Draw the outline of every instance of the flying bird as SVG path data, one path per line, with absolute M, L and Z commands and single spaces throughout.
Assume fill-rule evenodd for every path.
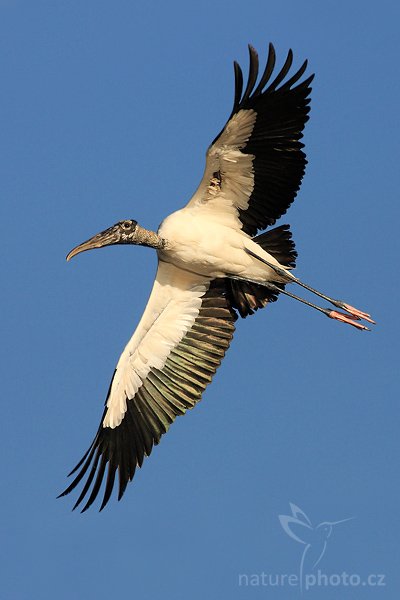
M 362 319 L 373 323 L 370 315 L 344 302 L 333 299 L 299 280 L 292 272 L 297 255 L 288 224 L 264 231 L 285 213 L 297 195 L 307 163 L 301 140 L 309 111 L 312 75 L 305 76 L 307 61 L 291 74 L 293 54 L 290 49 L 282 68 L 275 69 L 276 57 L 274 46 L 270 44 L 265 67 L 260 77 L 258 55 L 254 48 L 249 46 L 249 75 L 244 89 L 242 69 L 234 62 L 235 88 L 233 109 L 224 127 L 208 148 L 204 175 L 197 190 L 186 206 L 168 216 L 161 224 L 157 232 L 147 230 L 132 219 L 123 220 L 74 248 L 67 256 L 67 261 L 83 251 L 118 244 L 130 244 L 152 247 L 158 252 L 158 267 L 155 282 L 142 318 L 118 361 L 109 389 L 101 422 L 91 446 L 70 474 L 76 476 L 61 496 L 68 494 L 83 481 L 83 487 L 73 509 L 85 501 L 82 512 L 93 504 L 105 479 L 101 511 L 109 501 L 118 471 L 118 501 L 123 496 L 128 483 L 174 420 L 196 404 L 219 366 L 231 342 L 238 316 L 245 317 L 285 294 L 314 308 L 331 318 L 364 330 Z M 286 290 L 288 282 L 303 287 L 332 304 L 334 309 L 322 308 Z

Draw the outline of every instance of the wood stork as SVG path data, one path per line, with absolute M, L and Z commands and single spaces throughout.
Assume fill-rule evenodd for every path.
M 74 509 L 87 497 L 82 512 L 88 509 L 98 495 L 102 482 L 106 478 L 101 511 L 109 500 L 118 470 L 119 482 L 118 501 L 124 495 L 127 484 L 177 416 L 194 407 L 220 364 L 233 336 L 237 314 L 246 317 L 284 293 L 309 305 L 333 319 L 364 329 L 361 319 L 373 322 L 369 314 L 319 292 L 297 279 L 290 271 L 295 265 L 296 254 L 288 225 L 282 225 L 256 236 L 257 232 L 274 224 L 287 210 L 297 195 L 305 170 L 306 160 L 300 140 L 309 112 L 311 75 L 301 81 L 307 67 L 307 61 L 289 77 L 293 56 L 291 49 L 281 69 L 275 74 L 275 50 L 270 43 L 265 69 L 259 79 L 258 54 L 249 46 L 250 63 L 247 84 L 243 93 L 243 75 L 239 65 L 234 62 L 235 90 L 233 109 L 223 129 L 208 148 L 204 175 L 195 194 L 184 208 L 168 216 L 161 224 L 157 233 L 144 229 L 133 219 L 121 221 L 74 248 L 67 256 L 67 261 L 82 251 L 118 244 L 144 245 L 156 249 L 158 256 L 158 270 L 150 298 L 137 328 L 118 361 L 109 389 L 101 422 L 91 446 L 73 471 L 75 478 L 61 496 L 68 494 L 87 476 Z M 346 312 L 321 308 L 285 290 L 286 283 L 294 283 L 306 288 Z

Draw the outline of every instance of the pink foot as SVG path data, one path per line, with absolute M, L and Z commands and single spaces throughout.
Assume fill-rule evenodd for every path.
M 342 307 L 346 310 L 357 319 L 363 319 L 373 324 L 375 324 L 375 322 L 368 313 L 366 313 L 355 308 L 348 304 L 343 303 Z
M 359 314 L 355 315 L 347 315 L 343 313 L 336 311 L 332 310 L 326 314 L 331 318 L 351 325 L 361 330 L 369 330 L 369 328 L 364 325 L 357 322 L 360 318 Z

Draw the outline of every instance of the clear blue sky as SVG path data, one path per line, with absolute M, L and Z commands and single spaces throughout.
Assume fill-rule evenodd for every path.
M 134 2 L 129 0 L 0 0 L 1 239 L 3 291 L 0 298 L 2 324 L 1 548 L 1 595 L 8 599 L 134 598 L 213 599 L 301 598 L 298 588 L 239 587 L 238 574 L 297 574 L 303 547 L 285 534 L 277 516 L 289 513 L 289 501 L 298 505 L 314 523 L 356 517 L 334 529 L 319 568 L 325 573 L 386 574 L 386 587 L 331 587 L 307 590 L 308 598 L 398 598 L 399 492 L 398 327 L 399 105 L 399 10 L 397 2 L 271 1 Z M 154 277 L 157 258 L 148 249 L 119 247 L 86 254 L 67 264 L 64 256 L 73 246 L 122 218 L 134 218 L 147 228 L 156 228 L 164 216 L 187 203 L 202 174 L 204 151 L 230 113 L 233 97 L 233 58 L 247 66 L 247 42 L 251 42 L 264 57 L 268 42 L 274 41 L 280 61 L 291 46 L 298 65 L 307 57 L 316 76 L 312 97 L 312 114 L 305 135 L 309 164 L 300 195 L 283 222 L 291 223 L 299 253 L 298 273 L 306 282 L 372 312 L 378 322 L 372 333 L 362 333 L 328 319 L 286 298 L 239 324 L 235 340 L 214 381 L 195 410 L 177 420 L 118 503 L 113 500 L 104 512 L 71 513 L 73 498 L 54 499 L 66 484 L 65 476 L 89 444 L 98 425 L 107 388 L 118 356 L 140 317 Z

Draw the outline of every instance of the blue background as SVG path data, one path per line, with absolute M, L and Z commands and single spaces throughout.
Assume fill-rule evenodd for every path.
M 316 587 L 305 593 L 310 598 L 398 598 L 399 491 L 398 464 L 398 306 L 399 130 L 399 10 L 397 2 L 269 1 L 139 2 L 124 0 L 0 0 L 1 238 L 2 285 L 1 517 L 1 592 L 4 599 L 137 598 L 300 598 L 299 589 L 238 586 L 239 574 L 298 573 L 303 548 L 283 532 L 277 515 L 289 513 L 289 501 L 299 505 L 314 523 L 356 517 L 334 529 L 319 568 L 326 573 L 385 574 L 386 587 Z M 118 503 L 113 499 L 104 512 L 71 513 L 73 497 L 55 501 L 66 484 L 65 476 L 89 444 L 95 432 L 114 365 L 145 307 L 156 269 L 156 256 L 147 249 L 120 247 L 88 253 L 66 265 L 65 256 L 71 247 L 120 219 L 134 218 L 147 228 L 156 228 L 164 216 L 187 203 L 202 174 L 205 149 L 224 123 L 233 102 L 233 58 L 247 68 L 247 42 L 251 42 L 265 59 L 268 41 L 274 41 L 281 65 L 290 46 L 298 66 L 307 57 L 316 76 L 312 97 L 312 116 L 305 133 L 309 165 L 300 195 L 282 222 L 291 222 L 299 255 L 297 274 L 312 285 L 371 312 L 379 323 L 370 334 L 331 321 L 287 298 L 238 324 L 236 338 L 213 383 L 196 409 L 173 425 Z

